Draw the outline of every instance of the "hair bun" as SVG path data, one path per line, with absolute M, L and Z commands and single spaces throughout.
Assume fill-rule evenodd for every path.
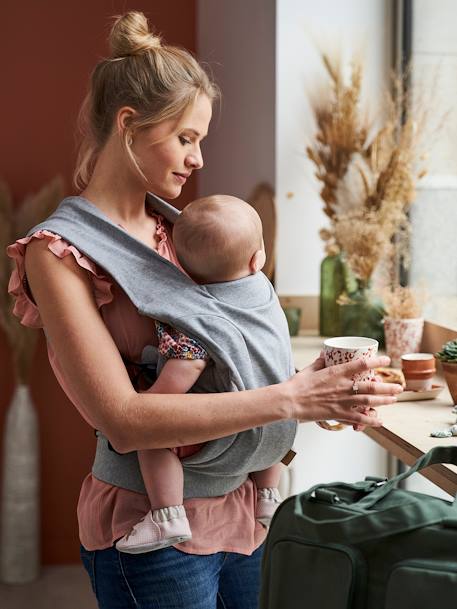
M 136 11 L 131 11 L 121 16 L 117 17 L 111 30 L 109 37 L 112 58 L 124 57 L 131 55 L 139 55 L 153 49 L 161 48 L 161 37 L 153 34 L 149 31 L 149 27 L 148 20 L 142 12 Z

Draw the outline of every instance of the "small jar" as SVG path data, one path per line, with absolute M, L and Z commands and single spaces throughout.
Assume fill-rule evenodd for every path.
M 426 391 L 432 389 L 433 378 L 436 372 L 435 359 L 433 354 L 429 353 L 409 353 L 401 356 L 402 370 L 405 378 L 406 386 L 406 390 L 417 391 Z

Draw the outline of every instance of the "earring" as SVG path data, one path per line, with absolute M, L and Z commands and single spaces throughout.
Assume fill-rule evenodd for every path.
M 133 143 L 133 139 L 130 135 L 127 141 L 128 146 L 131 146 Z

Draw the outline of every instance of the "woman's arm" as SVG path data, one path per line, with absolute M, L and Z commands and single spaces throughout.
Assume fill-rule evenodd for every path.
M 287 382 L 251 391 L 215 394 L 176 395 L 138 394 L 133 388 L 117 348 L 97 309 L 87 273 L 69 256 L 62 260 L 55 257 L 43 241 L 32 241 L 26 249 L 26 270 L 29 284 L 40 313 L 46 333 L 72 392 L 95 427 L 103 432 L 119 452 L 143 449 L 196 444 L 283 419 L 297 419 L 301 421 L 336 419 L 352 424 L 378 425 L 373 419 L 353 407 L 376 406 L 396 401 L 390 396 L 401 390 L 394 385 L 375 383 L 368 385 L 359 384 L 359 395 L 352 395 L 351 375 L 367 368 L 368 364 L 361 360 L 319 371 L 320 363 L 296 375 Z M 386 358 L 377 358 L 370 363 L 374 366 L 387 365 Z

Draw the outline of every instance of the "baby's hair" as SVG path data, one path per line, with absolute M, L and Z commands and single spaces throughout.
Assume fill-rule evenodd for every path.
M 115 18 L 109 37 L 111 56 L 100 61 L 92 72 L 89 91 L 80 110 L 79 125 L 82 136 L 74 177 L 74 183 L 78 189 L 84 189 L 90 180 L 98 155 L 110 136 L 116 114 L 121 107 L 128 106 L 137 111 L 122 135 L 125 148 L 137 170 L 144 177 L 131 150 L 131 130 L 157 124 L 168 119 L 179 118 L 200 94 L 205 94 L 212 103 L 219 95 L 219 90 L 196 59 L 186 50 L 163 44 L 160 37 L 150 31 L 147 19 L 142 12 L 132 11 Z
M 192 278 L 201 283 L 213 283 L 232 279 L 234 275 L 248 268 L 249 262 L 256 251 L 261 250 L 263 245 L 261 220 L 254 208 L 240 199 L 225 195 L 215 195 L 195 200 L 186 206 L 176 221 L 173 230 L 173 238 L 178 259 L 181 265 Z

